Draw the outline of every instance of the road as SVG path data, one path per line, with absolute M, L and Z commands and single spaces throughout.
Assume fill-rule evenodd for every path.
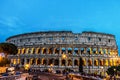
M 29 74 L 38 76 L 39 80 L 67 80 L 65 79 L 66 77 L 65 76 L 58 74 L 49 73 L 45 72 L 33 72 Z

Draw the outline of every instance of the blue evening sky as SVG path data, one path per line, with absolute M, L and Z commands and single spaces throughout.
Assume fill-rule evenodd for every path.
M 0 0 L 0 42 L 4 42 L 6 38 L 7 38 L 14 35 L 29 32 L 42 31 L 46 31 L 51 30 L 49 31 L 56 30 L 70 30 L 74 32 L 75 34 L 76 32 L 80 33 L 83 31 L 91 31 L 108 33 L 113 34 L 116 36 L 117 43 L 119 46 L 120 48 L 120 42 L 119 38 L 120 38 L 119 32 L 120 28 L 120 0 Z

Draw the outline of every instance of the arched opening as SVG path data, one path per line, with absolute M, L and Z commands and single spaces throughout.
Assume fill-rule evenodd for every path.
M 95 54 L 97 54 L 97 49 L 95 47 L 93 50 L 94 55 Z
M 32 52 L 30 53 L 35 54 L 35 48 L 32 48 Z
M 103 66 L 103 60 L 100 60 L 100 66 Z
M 30 60 L 28 59 L 27 58 L 26 63 L 29 64 Z
M 74 48 L 74 53 L 77 54 L 78 54 L 78 48 Z
M 68 66 L 72 66 L 72 60 L 70 58 L 68 61 Z
M 99 50 L 99 54 L 103 54 L 102 49 L 101 47 Z
M 87 52 L 88 54 L 92 54 L 91 49 L 92 48 L 87 48 Z
M 66 60 L 63 59 L 62 62 L 62 66 L 65 66 L 66 64 Z
M 24 61 L 26 60 L 22 59 L 21 60 L 21 64 L 24 65 Z
M 92 60 L 90 59 L 88 59 L 88 66 L 92 66 Z
M 68 48 L 68 54 L 72 54 L 72 48 Z
M 59 54 L 59 48 L 55 48 L 55 54 Z
M 42 51 L 40 50 L 42 49 L 38 48 L 38 54 Z
M 25 48 L 22 49 L 22 54 L 26 53 L 25 52 Z
M 86 66 L 86 60 L 84 59 L 82 59 L 83 66 Z
M 29 51 L 29 48 L 27 48 L 25 52 L 27 55 Z
M 31 59 L 31 65 L 34 65 L 35 63 L 35 59 Z
M 47 65 L 47 60 L 45 59 L 43 59 L 43 65 Z
M 62 48 L 62 54 L 63 54 L 67 53 L 65 52 L 65 48 Z
M 39 58 L 37 61 L 37 65 L 40 65 L 41 61 Z
M 60 65 L 59 64 L 59 59 L 55 59 L 54 64 L 56 66 Z
M 74 66 L 78 66 L 79 64 L 78 65 L 78 60 L 75 59 L 74 62 Z
M 43 48 L 42 51 L 43 54 L 46 54 L 47 53 L 47 49 L 45 48 Z
M 80 48 L 81 54 L 84 54 L 84 48 Z
M 48 65 L 54 64 L 53 63 L 54 59 L 52 58 L 53 59 L 49 59 L 49 61 Z
M 94 66 L 98 66 L 98 60 L 96 60 L 98 59 L 94 60 Z
M 52 54 L 53 52 L 53 48 L 49 48 L 48 54 Z
M 21 54 L 21 49 L 18 49 L 18 54 Z

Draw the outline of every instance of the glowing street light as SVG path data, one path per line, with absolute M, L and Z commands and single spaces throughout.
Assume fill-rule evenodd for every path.
M 63 59 L 66 59 L 67 57 L 64 53 L 62 56 Z
M 31 67 L 30 66 L 29 64 L 25 64 L 24 68 L 25 66 L 25 70 L 27 70 Z

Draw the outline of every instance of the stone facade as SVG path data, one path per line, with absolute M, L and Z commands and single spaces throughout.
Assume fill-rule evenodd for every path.
M 80 57 L 82 57 L 84 72 L 86 72 L 99 73 L 103 71 L 105 72 L 107 68 L 114 65 L 115 66 L 119 64 L 118 49 L 115 38 L 115 36 L 110 34 L 94 32 L 87 32 L 87 31 L 80 33 L 73 33 L 70 31 L 50 31 L 46 32 L 41 32 L 27 33 L 14 36 L 8 38 L 6 41 L 7 42 L 15 44 L 18 48 L 18 54 L 14 56 L 12 55 L 8 56 L 11 60 L 11 64 L 14 65 L 18 64 L 21 66 L 25 66 L 23 65 L 29 64 L 31 68 L 39 69 L 41 70 L 48 69 L 52 67 L 53 70 L 64 70 L 65 68 L 69 68 L 75 71 L 79 71 L 79 66 L 80 62 L 79 61 Z

